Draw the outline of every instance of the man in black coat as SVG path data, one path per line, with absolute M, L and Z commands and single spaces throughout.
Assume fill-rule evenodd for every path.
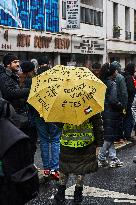
M 18 57 L 10 53 L 8 53 L 3 57 L 3 61 L 4 67 L 1 66 L 0 69 L 0 89 L 2 96 L 4 99 L 9 101 L 18 113 L 21 105 L 20 100 L 28 97 L 29 93 L 29 89 L 27 88 L 23 88 L 21 89 L 19 85 L 19 81 L 17 73 L 18 73 L 19 67 L 19 61 Z

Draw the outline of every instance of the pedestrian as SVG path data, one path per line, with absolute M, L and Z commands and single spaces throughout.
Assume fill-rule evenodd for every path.
M 20 73 L 19 78 L 20 83 L 20 87 L 25 88 L 29 88 L 29 89 L 31 88 L 32 78 L 33 77 L 35 76 L 35 66 L 33 62 L 29 61 L 25 61 L 21 63 L 20 66 L 22 73 Z
M 99 78 L 99 76 L 101 69 L 101 64 L 99 63 L 95 63 L 92 65 L 92 69 L 91 70 L 95 76 Z
M 42 159 L 44 172 L 44 177 L 47 179 L 49 179 L 50 175 L 53 179 L 58 180 L 59 178 L 59 160 L 60 146 L 60 142 L 61 128 L 60 123 L 57 123 L 47 122 L 37 113 L 35 120 L 38 136 L 40 140 L 41 157 Z M 41 73 L 50 69 L 49 65 L 49 61 L 47 57 L 45 55 L 44 58 L 40 58 L 38 59 L 39 67 L 37 71 L 37 74 L 41 74 Z
M 37 75 L 38 63 L 37 59 L 31 59 L 31 62 L 34 63 L 35 67 L 34 71 Z
M 132 107 L 131 108 L 134 121 L 134 125 L 136 125 L 136 96 L 135 94 L 134 100 L 132 104 Z M 134 155 L 133 160 L 134 163 L 136 163 L 136 155 Z
M 97 171 L 98 166 L 96 154 L 96 146 L 102 146 L 103 140 L 103 133 L 101 116 L 98 114 L 85 121 L 82 125 L 76 126 L 77 125 L 64 124 L 62 133 L 61 137 L 60 156 L 60 164 L 59 162 L 60 169 L 59 167 L 60 172 L 59 185 L 57 194 L 55 196 L 55 200 L 57 204 L 62 204 L 65 200 L 65 193 L 66 187 L 68 180 L 68 178 L 70 174 L 74 174 L 76 177 L 76 185 L 74 193 L 74 204 L 79 203 L 82 201 L 83 197 L 82 193 L 83 189 L 84 178 L 85 174 L 90 174 L 88 173 Z
M 20 66 L 18 57 L 13 54 L 9 53 L 8 53 L 3 57 L 3 61 L 4 67 L 0 72 L 0 88 L 2 95 L 2 97 L 10 102 L 17 112 L 20 108 L 20 99 L 25 98 L 27 98 L 29 94 L 29 89 L 25 88 L 20 89 L 19 82 L 18 71 Z
M 37 139 L 37 131 L 36 127 L 35 118 L 36 114 L 35 113 L 37 112 L 32 106 L 27 103 L 27 101 L 24 101 L 24 104 L 26 111 L 28 119 L 28 126 L 26 130 L 25 131 L 30 138 L 31 146 L 31 155 L 34 163 L 34 156 L 36 151 L 37 145 L 36 147 Z M 25 61 L 20 65 L 22 72 L 19 76 L 20 84 L 21 89 L 22 88 L 26 88 L 31 89 L 32 79 L 35 75 L 35 66 L 33 62 L 29 61 Z
M 0 68 L 0 89 L 2 96 L 5 100 L 9 101 L 14 108 L 17 114 L 15 115 L 13 120 L 14 122 L 19 128 L 24 129 L 24 128 L 27 123 L 27 117 L 26 117 L 20 113 L 24 113 L 24 109 L 23 102 L 25 98 L 26 100 L 29 94 L 29 89 L 27 88 L 20 88 L 19 83 L 18 71 L 20 66 L 18 57 L 13 54 L 9 53 L 8 53 L 3 57 L 3 61 L 4 67 L 3 66 L 1 70 Z
M 134 102 L 135 92 L 136 94 L 135 81 L 134 77 L 135 69 L 135 64 L 130 63 L 126 66 L 124 75 L 125 77 L 126 83 L 128 94 L 128 101 L 126 111 L 126 115 L 125 115 L 123 124 L 124 138 L 128 141 L 132 141 L 134 140 L 133 137 L 131 137 L 132 130 L 134 126 L 134 123 L 132 113 L 132 109 L 131 111 L 133 100 Z
M 125 138 L 124 140 L 123 129 L 123 119 L 126 113 L 127 106 L 128 102 L 128 95 L 125 79 L 123 75 L 121 73 L 121 66 L 119 62 L 117 61 L 113 61 L 111 64 L 111 66 L 117 68 L 118 73 L 117 73 L 116 77 L 115 81 L 116 79 L 117 89 L 117 96 L 123 107 L 122 119 L 122 121 L 120 117 L 120 132 L 119 139 L 116 140 L 122 143 L 123 141 L 124 143 Z
M 38 75 L 46 71 L 50 68 L 49 64 L 49 60 L 47 56 L 43 56 L 45 57 L 39 57 L 38 60 L 38 66 L 37 73 Z
M 109 166 L 112 167 L 116 167 L 123 166 L 123 163 L 117 158 L 116 151 L 114 144 L 114 143 L 118 138 L 119 140 L 120 128 L 120 120 L 122 120 L 121 115 L 122 117 L 123 107 L 121 103 L 118 98 L 117 91 L 117 86 L 115 80 L 118 72 L 116 67 L 107 63 L 104 65 L 103 66 L 103 73 L 101 73 L 101 77 L 100 77 L 106 85 L 107 87 L 105 98 L 104 107 L 104 111 L 102 114 L 103 123 L 104 133 L 104 143 L 102 147 L 101 147 L 98 155 L 99 165 L 101 167 L 107 166 L 109 164 Z M 109 163 L 107 162 L 107 156 L 109 159 Z M 108 153 L 108 157 L 107 155 Z

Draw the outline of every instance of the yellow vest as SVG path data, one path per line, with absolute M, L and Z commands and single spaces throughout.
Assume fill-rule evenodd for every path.
M 61 137 L 61 141 L 60 141 L 63 146 L 66 146 L 75 148 L 79 148 L 84 147 L 92 143 L 94 140 L 95 139 L 93 133 L 93 127 L 92 123 L 90 123 L 87 121 L 86 121 L 81 125 L 77 126 L 77 125 L 64 124 L 62 133 Z

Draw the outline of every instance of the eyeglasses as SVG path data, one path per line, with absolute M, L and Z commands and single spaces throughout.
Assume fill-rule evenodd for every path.
M 15 64 L 20 62 L 18 61 L 20 60 L 15 60 L 11 62 L 14 63 L 15 63 Z

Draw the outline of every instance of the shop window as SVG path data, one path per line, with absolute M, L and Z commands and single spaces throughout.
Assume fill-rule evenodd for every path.
M 66 19 L 66 2 L 62 1 L 62 19 Z

